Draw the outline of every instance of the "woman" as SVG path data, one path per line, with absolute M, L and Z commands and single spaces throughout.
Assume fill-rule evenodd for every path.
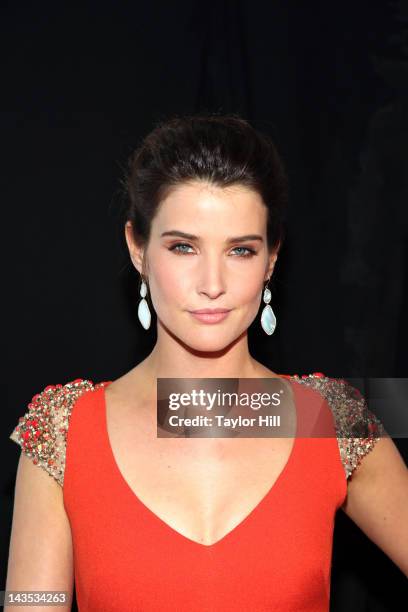
M 276 374 L 250 356 L 247 330 L 255 318 L 269 338 L 276 325 L 268 287 L 284 236 L 286 177 L 273 143 L 237 116 L 197 116 L 172 119 L 157 126 L 131 158 L 127 180 L 129 203 L 124 231 L 130 257 L 141 278 L 138 316 L 145 330 L 151 327 L 152 307 L 157 315 L 157 342 L 149 356 L 117 380 L 95 383 L 84 379 L 47 387 L 32 400 L 10 437 L 23 448 L 18 467 L 6 589 L 64 590 L 72 594 L 74 575 L 78 606 L 81 611 L 143 610 L 208 611 L 245 610 L 328 611 L 334 514 L 340 507 L 408 576 L 408 475 L 404 462 L 379 420 L 368 410 L 364 400 L 350 384 L 318 374 L 300 376 Z M 281 437 L 194 437 L 158 435 L 156 382 L 165 379 L 261 379 L 279 384 L 293 401 L 297 435 Z M 329 414 L 337 437 L 300 437 L 300 423 Z M 346 438 L 345 421 L 360 425 L 365 415 L 370 429 L 365 437 Z M 198 313 L 202 309 L 224 309 L 225 315 Z M 263 310 L 258 322 L 259 303 L 263 297 Z

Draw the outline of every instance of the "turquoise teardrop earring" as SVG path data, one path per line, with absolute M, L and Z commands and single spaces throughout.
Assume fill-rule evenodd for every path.
M 145 330 L 149 329 L 151 322 L 151 315 L 149 307 L 147 302 L 145 298 L 147 295 L 147 286 L 142 276 L 142 283 L 140 289 L 140 295 L 142 298 L 139 303 L 138 310 L 138 317 Z
M 263 298 L 265 304 L 266 304 L 262 312 L 261 319 L 261 325 L 263 329 L 267 335 L 271 335 L 274 333 L 276 326 L 276 318 L 271 306 L 270 307 L 271 296 L 271 292 L 267 285 L 264 289 Z M 267 284 L 269 284 L 269 278 Z

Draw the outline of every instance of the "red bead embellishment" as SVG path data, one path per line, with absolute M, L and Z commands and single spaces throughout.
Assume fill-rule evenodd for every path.
M 39 465 L 47 470 L 57 481 L 62 487 L 64 478 L 66 442 L 70 417 L 75 402 L 83 393 L 97 389 L 102 383 L 96 385 L 88 379 L 78 378 L 64 384 L 47 385 L 42 392 L 36 393 L 28 404 L 28 409 L 25 414 L 18 418 L 18 422 L 10 438 L 19 444 L 27 455 L 33 460 L 34 464 Z

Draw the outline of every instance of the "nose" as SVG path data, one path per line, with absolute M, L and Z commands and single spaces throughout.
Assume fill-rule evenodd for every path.
M 221 262 L 217 259 L 208 257 L 203 259 L 201 268 L 198 272 L 198 277 L 200 280 L 198 284 L 198 292 L 207 296 L 212 299 L 215 299 L 219 296 L 225 293 L 225 282 L 223 266 Z

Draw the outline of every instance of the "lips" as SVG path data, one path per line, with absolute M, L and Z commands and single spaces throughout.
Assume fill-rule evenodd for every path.
M 230 311 L 225 309 L 203 309 L 200 311 L 191 311 L 192 316 L 196 319 L 203 323 L 212 324 L 220 322 L 224 320 L 228 315 Z
M 221 308 L 218 308 L 214 309 L 202 309 L 191 311 L 193 314 L 216 314 L 229 312 L 229 309 Z

